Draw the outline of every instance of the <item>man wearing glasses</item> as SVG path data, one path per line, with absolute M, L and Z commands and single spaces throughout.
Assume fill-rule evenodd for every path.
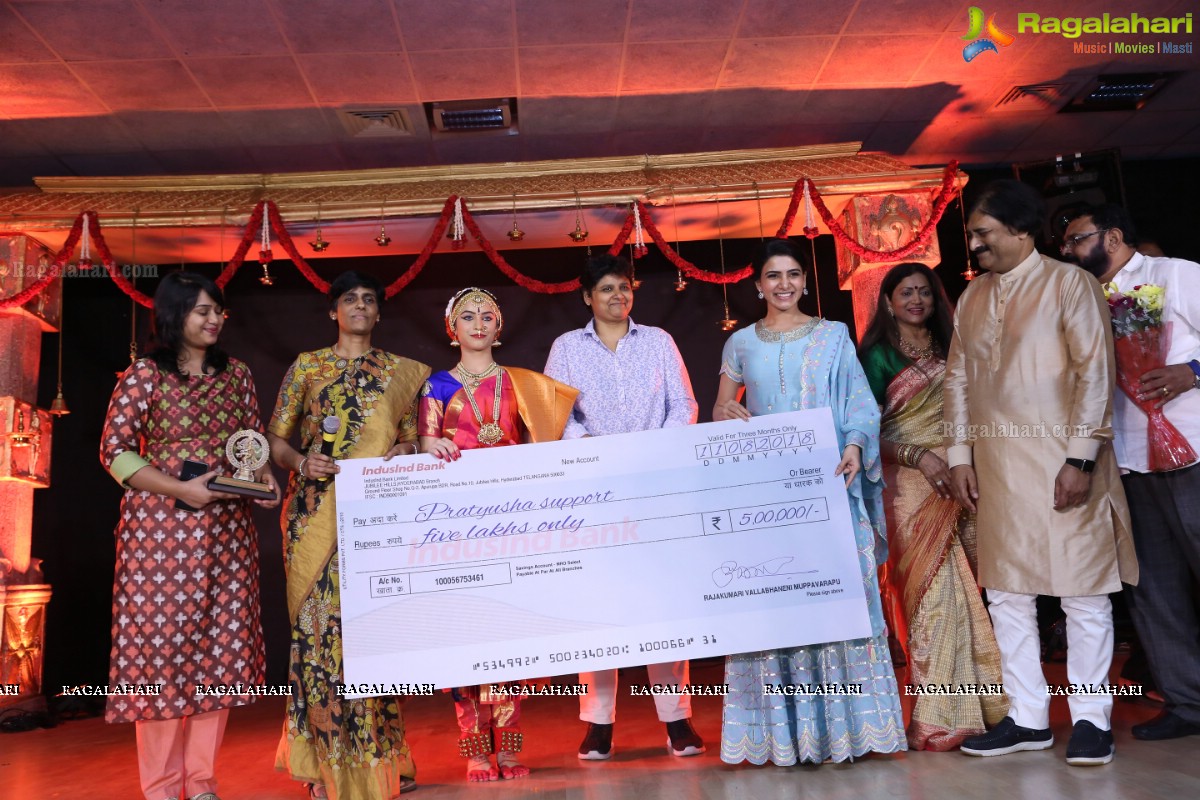
M 1115 450 L 1131 512 L 1135 546 L 1141 571 L 1140 584 L 1126 590 L 1134 621 L 1149 658 L 1151 671 L 1165 699 L 1165 708 L 1156 718 L 1132 728 L 1135 739 L 1158 740 L 1200 734 L 1200 625 L 1193 600 L 1194 581 L 1200 574 L 1200 466 L 1196 463 L 1166 472 L 1149 472 L 1147 449 L 1148 416 L 1119 389 L 1114 402 Z M 1147 283 L 1164 288 L 1163 323 L 1171 326 L 1167 366 L 1143 374 L 1139 399 L 1158 398 L 1155 404 L 1196 450 L 1200 452 L 1200 264 L 1179 259 L 1150 257 L 1137 252 L 1138 237 L 1128 213 L 1118 205 L 1087 207 L 1066 228 L 1061 253 L 1106 283 L 1113 282 L 1122 292 Z

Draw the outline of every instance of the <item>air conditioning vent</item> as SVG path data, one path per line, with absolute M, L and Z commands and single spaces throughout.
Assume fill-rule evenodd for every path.
M 1065 112 L 1079 112 L 1125 110 L 1136 110 L 1142 108 L 1151 97 L 1162 89 L 1177 74 L 1156 72 L 1135 74 L 1110 74 L 1096 77 L 1061 110 Z
M 411 123 L 405 111 L 400 109 L 388 110 L 343 110 L 338 113 L 345 128 L 352 137 L 359 138 L 403 137 L 413 135 Z
M 426 103 L 426 110 L 431 129 L 442 133 L 475 132 L 503 132 L 516 133 L 516 119 L 515 108 L 511 99 L 500 99 Z
M 1055 109 L 1065 102 L 1069 85 L 1064 83 L 1042 83 L 1036 84 L 1015 86 L 1009 89 L 993 107 L 993 111 L 1016 112 L 1044 112 L 1049 109 Z

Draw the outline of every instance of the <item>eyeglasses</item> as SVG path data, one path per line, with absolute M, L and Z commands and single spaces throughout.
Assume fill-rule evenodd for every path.
M 1100 229 L 1090 232 L 1078 234 L 1064 238 L 1062 249 L 1064 251 L 1071 251 L 1081 243 L 1090 237 L 1107 232 L 1109 229 Z

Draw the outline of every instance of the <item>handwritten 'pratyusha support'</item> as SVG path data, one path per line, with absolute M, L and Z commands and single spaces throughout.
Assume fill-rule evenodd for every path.
M 426 504 L 419 507 L 413 521 L 422 522 L 437 519 L 473 518 L 480 519 L 491 516 L 550 509 L 567 510 L 582 506 L 613 501 L 615 493 L 611 490 L 580 495 L 544 498 L 540 501 L 525 500 L 518 498 L 504 502 L 486 505 L 478 505 L 454 506 L 444 502 L 435 502 Z

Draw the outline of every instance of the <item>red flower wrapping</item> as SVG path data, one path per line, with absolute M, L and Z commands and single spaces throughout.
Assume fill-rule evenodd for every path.
M 1139 401 L 1140 379 L 1146 372 L 1164 367 L 1171 340 L 1171 322 L 1140 330 L 1115 340 L 1117 382 L 1120 388 L 1133 403 L 1148 416 L 1148 455 L 1149 467 L 1152 472 L 1168 471 L 1186 466 L 1196 461 L 1197 455 L 1186 439 L 1155 405 L 1162 397 L 1156 396 Z

